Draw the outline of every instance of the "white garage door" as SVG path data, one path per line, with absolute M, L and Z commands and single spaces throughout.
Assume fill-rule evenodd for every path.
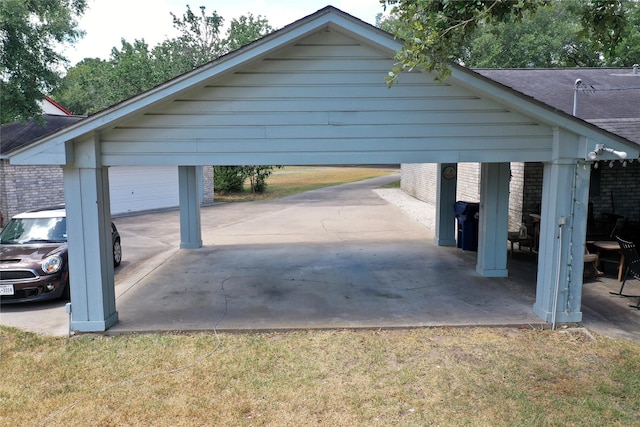
M 111 209 L 112 215 L 134 212 L 159 209 L 179 206 L 178 173 L 178 168 L 174 166 L 120 166 L 109 168 L 109 174 Z

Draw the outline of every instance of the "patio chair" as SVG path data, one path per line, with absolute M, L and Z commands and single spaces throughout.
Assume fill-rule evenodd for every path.
M 630 275 L 637 280 L 640 280 L 640 258 L 637 251 L 636 246 L 633 242 L 628 241 L 616 236 L 616 238 L 620 246 L 621 252 L 624 259 L 624 274 L 621 286 L 619 292 L 610 292 L 611 294 L 626 297 L 635 297 L 640 298 L 640 295 L 634 295 L 624 294 L 623 290 L 627 280 Z M 637 306 L 631 306 L 634 307 L 639 308 L 640 304 L 640 300 Z

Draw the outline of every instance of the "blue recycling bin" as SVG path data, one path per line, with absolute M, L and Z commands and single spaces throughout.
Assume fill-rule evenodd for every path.
M 478 247 L 479 210 L 479 203 L 463 201 L 458 201 L 454 203 L 454 210 L 457 223 L 457 247 L 464 250 L 477 251 Z

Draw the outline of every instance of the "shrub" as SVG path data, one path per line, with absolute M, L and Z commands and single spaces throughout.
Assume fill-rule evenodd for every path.
M 244 183 L 246 177 L 243 166 L 214 166 L 214 189 L 221 193 L 225 193 L 242 192 Z
M 214 166 L 214 189 L 220 193 L 225 193 L 242 192 L 245 180 L 249 179 L 250 186 L 252 193 L 263 193 L 266 189 L 267 185 L 266 180 L 271 174 L 274 168 L 282 168 L 282 166 L 257 165 L 253 166 Z

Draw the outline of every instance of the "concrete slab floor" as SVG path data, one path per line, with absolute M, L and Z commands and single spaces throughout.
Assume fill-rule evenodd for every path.
M 391 180 L 387 177 L 307 193 L 276 201 L 218 206 L 202 209 L 204 248 L 177 252 L 117 300 L 120 320 L 109 333 L 163 330 L 267 330 L 309 328 L 368 328 L 391 327 L 506 325 L 542 328 L 544 324 L 532 311 L 535 295 L 536 260 L 534 254 L 517 251 L 509 260 L 510 277 L 506 278 L 482 278 L 475 271 L 476 253 L 433 245 L 433 235 L 411 211 L 430 215 L 431 207 L 410 197 L 402 202 L 403 209 L 382 199 L 371 190 Z M 591 285 L 595 292 L 585 296 L 586 319 L 593 328 L 613 336 L 636 338 L 640 327 L 640 312 L 618 306 L 609 299 L 609 305 L 591 299 L 609 295 Z M 604 324 L 612 315 L 603 308 L 611 309 L 631 327 Z M 599 277 L 596 284 L 615 287 L 617 281 Z
M 114 219 L 123 237 L 124 261 L 116 273 L 116 302 L 120 321 L 107 332 L 111 334 L 151 331 L 225 330 L 230 331 L 312 328 L 380 328 L 434 326 L 508 326 L 540 328 L 545 326 L 532 310 L 535 299 L 536 255 L 517 250 L 509 259 L 509 278 L 482 278 L 475 271 L 476 253 L 433 245 L 433 233 L 424 225 L 433 223 L 433 207 L 408 196 L 398 189 L 372 190 L 399 178 L 394 175 L 315 191 L 273 201 L 214 205 L 201 209 L 204 248 L 192 250 L 179 250 L 179 212 L 173 211 Z M 640 311 L 627 307 L 631 300 L 608 294 L 619 288 L 619 282 L 611 275 L 585 281 L 583 300 L 583 324 L 596 332 L 616 338 L 640 340 Z M 67 335 L 68 321 L 63 302 L 0 307 L 0 323 L 50 335 Z M 628 284 L 628 291 L 640 294 L 640 281 Z

